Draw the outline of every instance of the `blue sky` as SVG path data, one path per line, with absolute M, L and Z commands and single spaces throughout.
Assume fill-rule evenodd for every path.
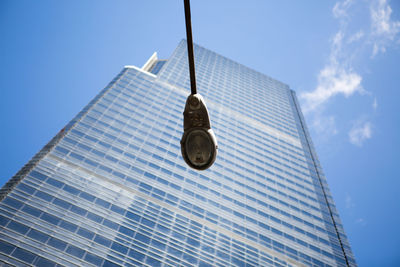
M 297 92 L 315 145 L 356 259 L 360 266 L 400 266 L 400 178 L 398 164 L 400 144 L 400 117 L 398 111 L 400 72 L 400 2 L 395 0 L 293 1 L 230 1 L 192 0 L 192 22 L 194 41 L 198 44 L 288 84 Z M 87 1 L 41 1 L 1 0 L 0 5 L 0 89 L 1 151 L 0 184 L 4 183 L 14 174 L 62 128 L 126 65 L 142 66 L 155 50 L 161 58 L 168 58 L 180 40 L 185 37 L 183 1 Z

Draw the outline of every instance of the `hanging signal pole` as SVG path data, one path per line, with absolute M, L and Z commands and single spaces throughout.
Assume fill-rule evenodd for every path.
M 197 92 L 196 86 L 195 71 L 194 57 L 193 48 L 193 42 L 192 33 L 191 22 L 190 1 L 188 0 L 184 0 L 185 17 L 186 29 L 187 42 L 188 56 L 189 67 L 191 86 L 191 94 L 196 94 Z
M 215 161 L 217 153 L 217 140 L 211 126 L 207 108 L 201 95 L 197 93 L 196 85 L 195 72 L 194 56 L 192 36 L 191 22 L 190 5 L 189 0 L 184 0 L 185 17 L 187 41 L 189 70 L 191 86 L 191 94 L 187 97 L 184 113 L 183 124 L 184 132 L 181 141 L 181 150 L 182 156 L 186 163 L 191 167 L 198 170 L 204 170 L 210 167 Z

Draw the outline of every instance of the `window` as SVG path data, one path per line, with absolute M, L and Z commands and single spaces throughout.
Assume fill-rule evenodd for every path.
M 97 266 L 101 266 L 101 262 L 102 264 L 103 259 L 98 256 L 91 253 L 87 252 L 85 256 L 84 260 Z
M 7 228 L 8 228 L 17 232 L 21 234 L 26 234 L 30 228 L 29 227 L 25 225 L 15 221 L 11 221 L 8 225 Z
M 128 252 L 128 247 L 127 247 L 116 242 L 113 242 L 112 246 L 110 247 L 120 253 L 125 254 Z
M 12 256 L 23 261 L 28 263 L 32 263 L 36 256 L 36 255 L 24 249 L 20 248 L 17 247 L 12 254 Z
M 74 224 L 67 221 L 63 221 L 65 220 L 61 221 L 60 226 L 61 227 L 71 232 L 75 232 L 78 227 L 76 227 L 78 226 Z
M 19 201 L 9 197 L 7 197 L 1 202 L 8 205 L 16 209 L 22 208 L 20 207 L 24 204 Z
M 69 245 L 66 251 L 69 254 L 79 258 L 82 258 L 85 252 L 84 250 L 72 245 Z
M 22 212 L 23 211 L 27 213 L 36 217 L 39 217 L 42 212 L 38 209 L 32 207 L 28 205 L 26 205 L 22 208 Z
M 109 247 L 111 243 L 111 240 L 108 239 L 102 236 L 98 235 L 97 234 L 94 240 L 94 242 L 95 242 L 104 246 Z
M 67 244 L 67 243 L 58 239 L 54 237 L 51 237 L 47 243 L 48 245 L 53 247 L 57 249 L 62 251 L 66 248 Z
M 90 240 L 92 239 L 95 234 L 91 231 L 88 230 L 81 227 L 80 227 L 77 233 L 77 234 Z
M 37 230 L 33 229 L 31 229 L 28 234 L 28 237 L 30 237 L 40 242 L 45 243 L 46 243 L 46 242 L 49 238 L 49 236 L 48 235 L 41 232 Z

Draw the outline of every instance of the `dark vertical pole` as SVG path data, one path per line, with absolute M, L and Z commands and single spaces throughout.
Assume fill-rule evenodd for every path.
M 188 0 L 184 0 L 185 17 L 186 27 L 187 42 L 188 54 L 189 67 L 191 86 L 191 94 L 196 94 L 197 92 L 196 86 L 195 71 L 194 57 L 193 48 L 192 32 L 191 25 L 190 3 L 190 1 Z

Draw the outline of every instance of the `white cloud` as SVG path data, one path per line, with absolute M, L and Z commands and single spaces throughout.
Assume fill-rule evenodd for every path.
M 318 74 L 318 84 L 314 91 L 302 93 L 300 97 L 304 102 L 303 109 L 305 113 L 317 110 L 331 98 L 341 94 L 348 97 L 357 92 L 364 92 L 361 85 L 362 77 L 351 68 L 351 58 L 347 57 L 345 52 L 343 50 L 344 29 L 340 29 L 334 36 L 331 41 L 331 49 L 328 63 L 325 66 Z M 340 4 L 336 4 L 333 10 L 334 14 L 339 12 L 340 16 L 344 16 L 346 10 L 351 1 L 346 1 Z
M 347 43 L 353 43 L 360 40 L 363 36 L 364 38 L 364 32 L 361 30 L 359 30 L 359 31 L 352 35 L 348 38 Z
M 379 45 L 376 43 L 375 42 L 373 46 L 372 57 L 374 57 L 380 52 L 385 53 L 386 51 L 386 50 L 385 46 L 381 45 Z
M 372 136 L 372 125 L 371 123 L 367 121 L 368 122 L 356 122 L 353 126 L 348 135 L 350 143 L 361 147 L 366 140 L 371 138 Z
M 347 209 L 351 209 L 355 207 L 355 203 L 354 202 L 349 194 L 346 194 L 345 205 L 345 206 Z
M 342 43 L 344 35 L 343 31 L 339 30 L 334 36 L 332 40 L 331 50 L 330 59 L 331 63 L 336 64 L 338 63 L 338 58 L 340 55 L 342 47 Z
M 394 41 L 400 31 L 400 21 L 392 21 L 391 16 L 392 10 L 387 1 L 388 0 L 379 0 L 372 3 L 370 7 L 371 29 L 371 37 L 373 45 L 372 58 L 380 52 L 385 53 L 386 51 L 386 47 L 393 41 Z
M 337 32 L 332 36 L 329 56 L 325 65 L 320 70 L 317 77 L 317 85 L 311 90 L 299 94 L 305 116 L 310 116 L 311 126 L 319 135 L 333 136 L 344 126 L 335 121 L 336 114 L 324 114 L 328 109 L 332 99 L 340 97 L 348 98 L 356 94 L 367 94 L 374 98 L 371 107 L 372 111 L 376 111 L 378 107 L 377 98 L 371 93 L 363 88 L 363 75 L 359 70 L 365 70 L 364 64 L 370 57 L 369 50 L 373 56 L 386 51 L 390 45 L 400 45 L 400 21 L 393 20 L 392 9 L 389 4 L 389 0 L 371 0 L 365 1 L 343 0 L 336 2 L 332 10 L 333 16 L 337 19 L 339 28 Z M 353 144 L 359 146 L 372 137 L 372 123 L 364 120 L 364 122 L 354 124 L 348 133 L 349 141 Z M 370 25 L 359 22 L 370 20 Z M 346 101 L 347 105 L 352 105 L 351 101 Z
M 356 73 L 351 70 L 347 70 L 338 66 L 337 64 L 330 64 L 332 65 L 325 66 L 325 68 L 320 71 L 318 78 L 318 86 L 314 91 L 301 94 L 300 98 L 305 99 L 304 110 L 306 112 L 314 110 L 334 96 L 340 94 L 345 95 L 343 96 L 348 97 L 357 92 L 363 92 L 361 85 L 362 77 Z
M 361 226 L 365 226 L 366 224 L 366 223 L 365 219 L 361 218 L 358 218 L 355 222 L 356 224 L 360 224 Z
M 338 132 L 336 125 L 335 118 L 334 116 L 325 117 L 321 115 L 316 115 L 318 116 L 315 116 L 313 121 L 312 124 L 313 129 L 317 132 L 317 134 L 324 136 L 329 136 L 336 135 Z
M 375 96 L 372 106 L 375 111 L 377 110 L 378 105 L 376 97 Z
M 342 2 L 337 2 L 334 7 L 332 11 L 334 17 L 339 18 L 343 18 L 348 16 L 347 11 L 347 10 L 350 6 L 352 4 L 353 0 L 346 0 Z
M 400 21 L 391 21 L 391 16 L 392 10 L 386 0 L 378 0 L 377 4 L 371 6 L 370 10 L 371 14 L 372 28 L 372 33 L 376 35 L 386 36 L 393 40 L 395 35 L 399 32 L 400 26 Z

